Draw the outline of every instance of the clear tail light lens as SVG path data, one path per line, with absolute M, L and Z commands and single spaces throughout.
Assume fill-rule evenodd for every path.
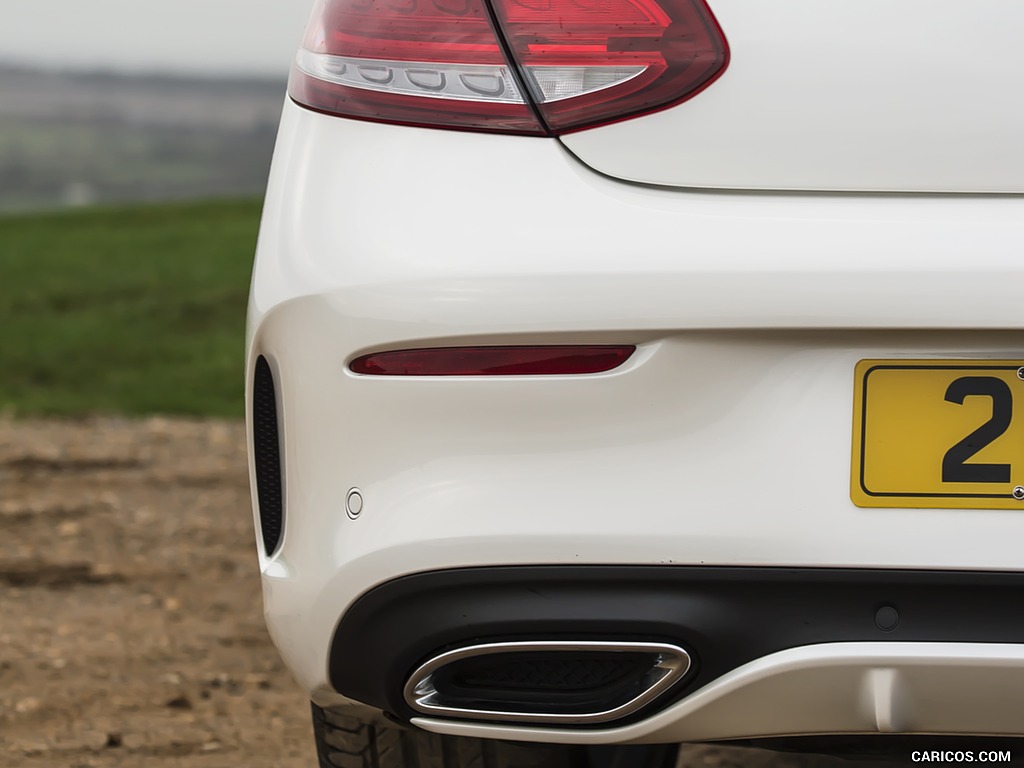
M 486 0 L 320 0 L 315 9 L 289 85 L 292 98 L 308 107 L 332 114 L 397 123 L 539 135 L 550 135 L 622 119 L 674 105 L 696 94 L 724 71 L 729 56 L 726 41 L 704 0 L 493 0 L 489 7 Z

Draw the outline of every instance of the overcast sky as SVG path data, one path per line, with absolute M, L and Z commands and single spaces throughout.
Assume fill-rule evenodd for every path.
M 314 0 L 0 0 L 0 61 L 57 67 L 218 74 L 286 75 Z

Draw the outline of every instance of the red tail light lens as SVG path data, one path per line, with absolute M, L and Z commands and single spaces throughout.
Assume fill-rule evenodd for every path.
M 319 0 L 293 71 L 289 92 L 298 103 L 332 114 L 399 123 L 541 135 L 574 130 L 664 108 L 691 97 L 721 74 L 728 60 L 727 44 L 704 0 L 492 0 L 492 7 L 484 0 Z
M 483 0 L 319 0 L 310 20 L 305 42 L 298 54 L 288 90 L 295 101 L 321 111 L 344 116 L 418 125 L 499 131 L 509 133 L 544 134 L 499 43 Z
M 352 361 L 349 366 L 352 371 L 359 374 L 384 376 L 448 376 L 573 375 L 605 372 L 620 366 L 635 352 L 635 346 L 617 345 L 613 346 L 597 345 L 571 346 L 545 346 L 449 347 L 382 352 L 364 356 Z

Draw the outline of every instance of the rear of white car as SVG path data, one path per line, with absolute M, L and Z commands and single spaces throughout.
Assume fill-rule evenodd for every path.
M 572 746 L 785 739 L 892 734 L 1021 737 L 1024 705 L 1024 556 L 1024 345 L 1018 295 L 1024 232 L 1024 51 L 1016 43 L 1024 9 L 998 0 L 977 3 L 645 0 L 327 0 L 316 7 L 292 76 L 266 202 L 251 292 L 247 364 L 254 499 L 268 626 L 285 660 L 314 702 L 323 765 L 356 748 L 353 714 L 373 709 L 435 734 Z M 596 762 L 598 751 L 566 746 L 552 759 Z M 374 766 L 383 728 L 358 758 Z M 457 749 L 444 739 L 421 742 L 420 751 Z

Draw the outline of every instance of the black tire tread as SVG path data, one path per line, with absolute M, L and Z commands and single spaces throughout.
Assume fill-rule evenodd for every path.
M 581 768 L 587 764 L 581 750 L 568 746 L 514 743 L 437 735 L 399 725 L 383 718 L 368 720 L 312 705 L 314 732 L 320 768 Z

